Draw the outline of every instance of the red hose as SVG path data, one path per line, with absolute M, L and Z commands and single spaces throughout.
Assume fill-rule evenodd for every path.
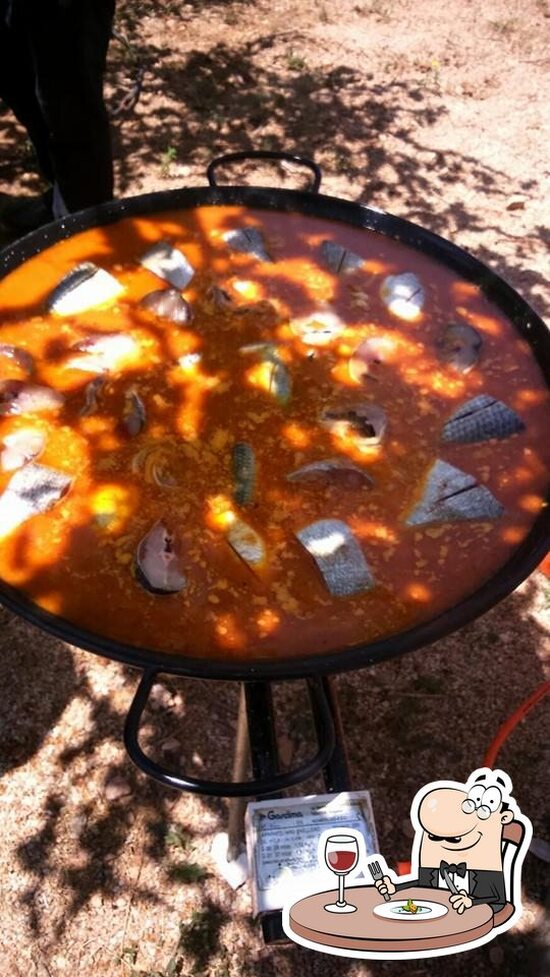
M 520 721 L 526 716 L 528 712 L 550 692 L 550 681 L 546 681 L 533 692 L 515 711 L 515 712 L 504 721 L 490 745 L 487 751 L 483 762 L 483 766 L 493 769 L 499 752 L 506 739 Z

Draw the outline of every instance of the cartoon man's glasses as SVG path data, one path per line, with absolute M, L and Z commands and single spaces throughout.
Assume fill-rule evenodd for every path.
M 500 806 L 502 802 L 502 793 L 496 786 L 486 787 L 478 784 L 473 786 L 470 790 L 467 798 L 463 801 L 461 806 L 464 813 L 470 814 L 476 812 L 478 818 L 482 820 L 487 820 Z

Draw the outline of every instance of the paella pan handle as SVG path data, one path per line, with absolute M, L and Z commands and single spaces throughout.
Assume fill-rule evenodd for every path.
M 225 797 L 268 796 L 285 790 L 314 776 L 328 763 L 335 746 L 335 732 L 329 703 L 321 682 L 315 679 L 308 680 L 309 692 L 315 715 L 317 735 L 319 746 L 318 752 L 310 759 L 292 770 L 263 778 L 233 782 L 204 780 L 168 770 L 145 754 L 139 743 L 140 722 L 150 694 L 159 673 L 154 670 L 146 670 L 143 675 L 126 719 L 124 734 L 125 747 L 131 759 L 142 772 L 166 786 L 188 792 Z
M 307 157 L 291 153 L 275 151 L 251 150 L 222 155 L 212 160 L 207 169 L 207 178 L 211 187 L 218 187 L 216 176 L 216 171 L 218 167 L 234 162 L 248 160 L 270 160 L 291 162 L 309 168 L 313 174 L 313 180 L 308 192 L 317 193 L 321 184 L 322 174 L 320 167 L 312 160 Z

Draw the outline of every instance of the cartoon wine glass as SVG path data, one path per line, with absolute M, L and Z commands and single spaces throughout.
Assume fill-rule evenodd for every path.
M 336 913 L 350 913 L 356 911 L 356 906 L 346 902 L 344 894 L 344 884 L 345 876 L 354 869 L 357 864 L 359 856 L 358 842 L 355 836 L 347 834 L 334 834 L 327 838 L 325 849 L 325 861 L 328 868 L 338 876 L 338 898 L 336 902 L 324 906 L 325 910 Z

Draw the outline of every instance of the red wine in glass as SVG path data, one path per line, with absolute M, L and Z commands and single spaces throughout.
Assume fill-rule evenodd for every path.
M 359 854 L 357 838 L 353 835 L 335 834 L 327 838 L 325 849 L 325 860 L 328 868 L 337 875 L 339 884 L 337 901 L 324 907 L 328 912 L 347 913 L 356 911 L 357 907 L 347 902 L 344 895 L 344 884 L 345 876 L 357 865 Z

